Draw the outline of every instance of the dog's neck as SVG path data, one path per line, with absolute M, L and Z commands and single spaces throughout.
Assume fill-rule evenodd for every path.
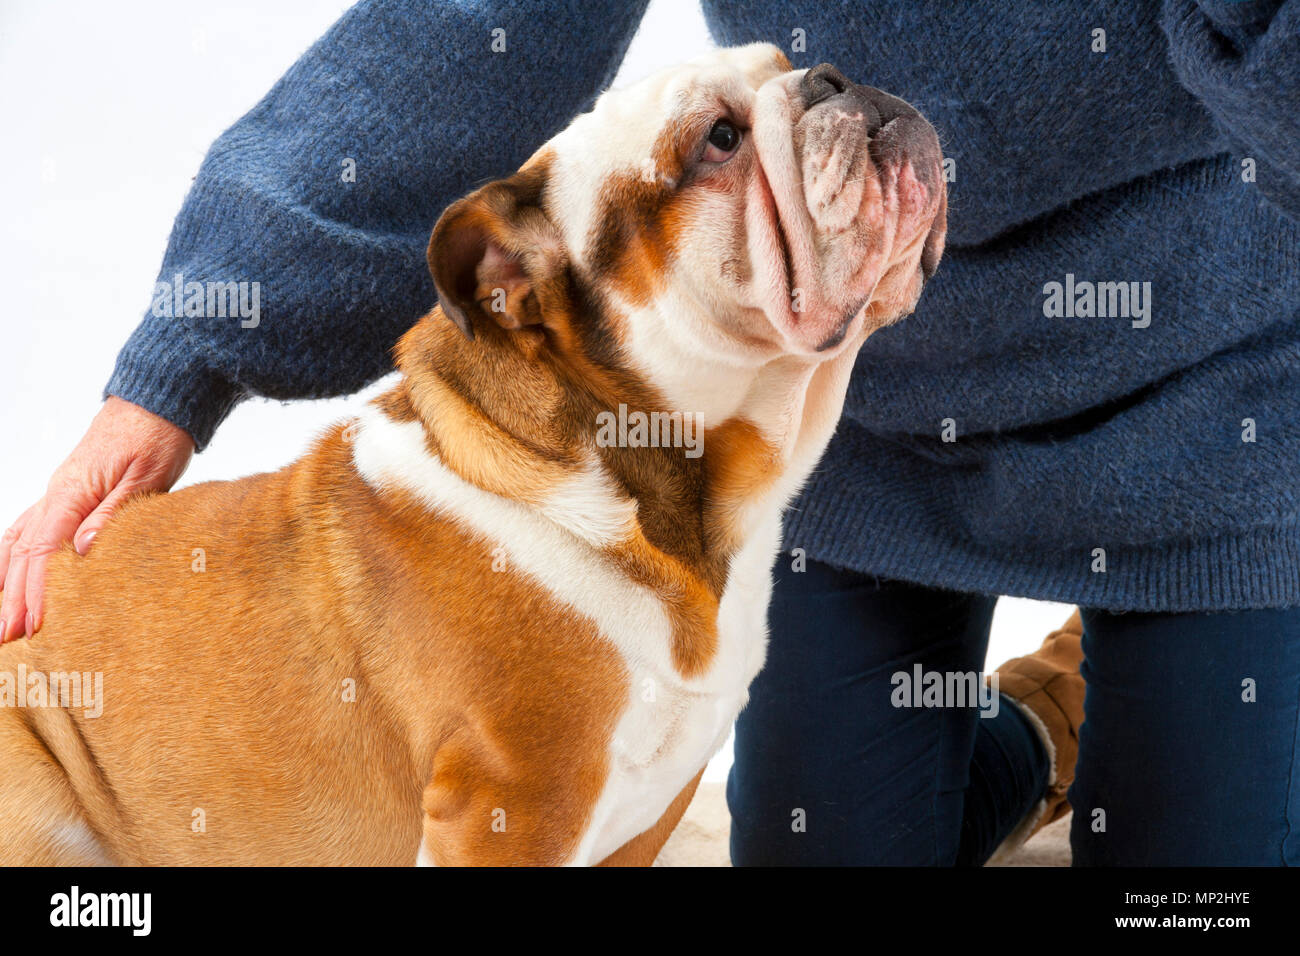
M 403 337 L 396 352 L 403 382 L 376 402 L 386 415 L 399 421 L 418 421 L 426 434 L 429 451 L 467 483 L 534 508 L 606 553 L 632 576 L 654 587 L 693 592 L 685 599 L 708 620 L 727 585 L 729 566 L 753 529 L 778 513 L 803 483 L 832 434 L 841 406 L 854 351 L 820 364 L 781 358 L 726 381 L 726 390 L 739 401 L 724 421 L 705 421 L 699 454 L 691 457 L 682 446 L 624 447 L 598 441 L 602 418 L 619 410 L 695 414 L 674 406 L 641 376 L 594 359 L 576 342 L 563 342 L 536 329 L 512 330 L 490 328 L 468 340 L 435 310 Z

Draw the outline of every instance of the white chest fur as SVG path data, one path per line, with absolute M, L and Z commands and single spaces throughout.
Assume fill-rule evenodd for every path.
M 747 688 L 763 664 L 766 648 L 766 613 L 771 587 L 771 567 L 780 539 L 779 503 L 764 511 L 733 563 L 718 614 L 718 653 L 706 674 L 687 680 L 676 671 L 671 658 L 672 624 L 657 594 L 623 575 L 603 558 L 586 533 L 577 537 L 571 528 L 592 528 L 592 514 L 622 514 L 627 503 L 610 497 L 609 487 L 584 476 L 579 487 L 557 490 L 553 503 L 541 510 L 494 495 L 464 481 L 428 452 L 420 425 L 395 422 L 372 408 L 365 411 L 355 438 L 354 459 L 361 475 L 375 487 L 397 486 L 415 494 L 435 510 L 449 514 L 506 552 L 511 567 L 531 576 L 563 604 L 593 621 L 621 655 L 629 672 L 628 703 L 611 740 L 609 775 L 571 863 L 594 864 L 655 823 L 682 789 L 722 745 L 747 697 Z M 599 521 L 594 525 L 616 527 L 618 521 Z M 574 510 L 572 524 L 559 511 Z
M 671 668 L 656 671 L 644 666 L 633 672 L 630 701 L 612 739 L 610 774 L 573 861 L 574 866 L 595 864 L 656 822 L 680 792 L 723 745 L 736 718 L 748 699 L 748 687 L 764 663 L 767 639 L 766 614 L 771 591 L 771 568 L 780 540 L 779 513 L 774 509 L 770 520 L 757 528 L 735 559 L 718 612 L 718 653 L 709 671 L 697 679 L 685 680 Z

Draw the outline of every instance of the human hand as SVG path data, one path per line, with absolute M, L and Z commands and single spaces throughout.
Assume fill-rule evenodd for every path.
M 69 539 L 79 553 L 84 554 L 113 511 L 129 494 L 147 490 L 167 491 L 180 477 L 194 454 L 194 442 L 183 429 L 132 403 L 110 395 L 96 415 L 85 435 L 51 478 L 44 497 L 22 514 L 0 539 L 0 579 L 4 580 L 0 607 L 0 643 L 34 633 L 42 625 L 44 580 L 48 560 Z

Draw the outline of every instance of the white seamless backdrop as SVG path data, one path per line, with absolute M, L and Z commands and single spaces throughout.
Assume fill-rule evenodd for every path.
M 8 304 L 0 314 L 0 407 L 4 452 L 0 459 L 0 522 L 5 526 L 41 494 L 50 474 L 75 443 L 94 414 L 117 351 L 146 310 L 172 220 L 211 141 L 254 103 L 308 46 L 350 5 L 344 0 L 128 0 L 4 0 L 0 14 L 0 228 L 0 277 Z M 316 432 L 356 407 L 364 396 L 316 402 L 245 401 L 227 420 L 206 452 L 196 458 L 181 484 L 273 470 L 301 453 Z M 690 0 L 654 0 L 615 82 L 618 86 L 711 46 L 698 5 Z M 990 652 L 992 664 L 1030 650 L 1069 613 L 1065 606 L 1005 598 L 997 606 Z M 730 745 L 711 763 L 706 779 L 722 780 L 731 761 Z

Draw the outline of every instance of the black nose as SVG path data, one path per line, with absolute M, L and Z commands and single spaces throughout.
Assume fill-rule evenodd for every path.
M 920 117 L 915 109 L 907 102 L 873 87 L 853 83 L 832 65 L 823 63 L 807 71 L 800 82 L 800 93 L 806 111 L 829 99 L 843 95 L 853 108 L 861 112 L 869 135 L 873 135 L 890 121 L 902 117 Z
M 846 92 L 854 85 L 839 71 L 833 66 L 827 63 L 823 63 L 808 70 L 800 81 L 800 92 L 802 96 L 805 110 L 810 109 L 817 104 L 835 95 Z

